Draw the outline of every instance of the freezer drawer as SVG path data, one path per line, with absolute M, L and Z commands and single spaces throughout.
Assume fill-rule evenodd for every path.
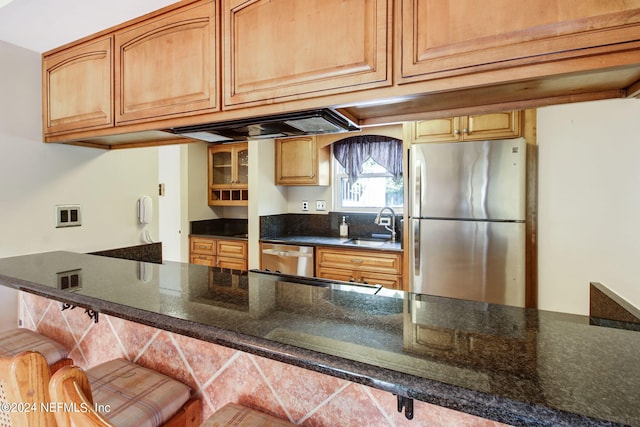
M 445 220 L 411 220 L 412 234 L 410 244 L 411 292 L 524 307 L 525 302 L 525 222 L 500 222 Z
M 274 244 L 262 243 L 261 268 L 264 270 L 286 274 L 310 277 L 314 277 L 314 247 L 310 247 L 279 244 Z

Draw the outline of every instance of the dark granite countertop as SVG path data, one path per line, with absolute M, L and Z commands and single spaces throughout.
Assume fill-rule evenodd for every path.
M 237 349 L 401 395 L 513 425 L 640 425 L 640 407 L 636 404 L 640 391 L 640 336 L 639 332 L 590 325 L 588 317 L 398 292 L 392 297 L 381 295 L 381 288 L 256 272 L 240 272 L 182 263 L 146 264 L 146 274 L 140 274 L 140 262 L 67 252 L 53 252 L 0 259 L 0 284 L 137 322 Z M 60 289 L 59 277 L 71 271 L 80 275 L 80 286 L 69 290 Z
M 402 245 L 399 241 L 394 242 L 384 239 L 375 239 L 373 245 L 365 245 L 354 243 L 352 238 L 348 237 L 344 238 L 325 236 L 278 236 L 261 238 L 261 242 L 272 243 L 313 246 L 331 246 L 355 249 L 397 251 L 402 251 Z

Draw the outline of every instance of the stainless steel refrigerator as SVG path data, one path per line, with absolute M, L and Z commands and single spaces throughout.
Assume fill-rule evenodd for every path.
M 509 305 L 525 306 L 526 166 L 526 144 L 523 138 L 518 139 L 471 142 L 413 144 L 410 149 L 409 239 L 410 259 L 410 288 L 412 292 Z

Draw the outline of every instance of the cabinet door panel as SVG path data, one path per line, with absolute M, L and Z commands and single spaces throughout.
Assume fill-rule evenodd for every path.
M 412 132 L 413 130 L 412 141 L 413 143 L 434 142 L 457 141 L 461 139 L 460 122 L 460 118 L 456 117 L 451 118 L 435 119 L 431 120 L 414 122 Z
M 521 111 L 511 111 L 491 114 L 473 115 L 464 117 L 466 122 L 463 126 L 464 140 L 479 140 L 516 137 L 520 135 L 520 125 Z
M 225 78 L 225 107 L 253 102 L 290 97 L 317 96 L 319 91 L 323 94 L 390 85 L 390 78 L 391 0 L 259 0 L 255 1 L 237 0 L 225 0 L 223 21 Z
M 113 109 L 112 98 L 113 86 L 112 37 L 108 36 L 81 44 L 43 58 L 43 100 L 44 134 L 49 135 L 61 132 L 109 127 L 113 125 Z
M 514 2 L 510 0 L 493 0 L 489 3 L 473 0 L 402 0 L 401 23 L 402 42 L 401 77 L 408 78 L 421 75 L 420 79 L 443 77 L 441 73 L 458 74 L 473 72 L 474 67 L 482 66 L 483 70 L 513 66 L 512 60 L 528 63 L 554 59 L 554 54 L 564 57 L 586 55 L 585 48 L 609 45 L 633 39 L 628 32 L 638 30 L 624 27 L 629 23 L 637 24 L 640 19 L 633 10 L 640 7 L 640 0 L 631 0 L 623 2 L 588 0 L 531 0 L 524 2 Z M 616 26 L 620 31 L 605 31 Z
M 216 3 L 210 1 L 193 6 L 189 6 L 157 19 L 153 19 L 118 32 L 115 36 L 116 48 L 116 89 L 117 123 L 171 116 L 180 114 L 219 110 L 218 70 L 217 60 L 218 42 L 216 16 Z

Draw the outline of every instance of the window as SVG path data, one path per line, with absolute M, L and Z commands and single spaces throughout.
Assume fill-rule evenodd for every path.
M 338 210 L 370 210 L 379 209 L 385 206 L 402 209 L 403 205 L 403 177 L 396 179 L 384 168 L 370 158 L 363 165 L 363 172 L 355 182 L 350 183 L 345 169 L 336 161 L 335 164 L 336 178 L 334 182 L 339 183 L 335 187 L 335 193 Z
M 334 195 L 336 209 L 346 211 L 376 211 L 385 206 L 389 206 L 401 210 L 403 206 L 404 186 L 402 174 L 402 141 L 393 138 L 368 135 L 348 138 L 334 143 Z

